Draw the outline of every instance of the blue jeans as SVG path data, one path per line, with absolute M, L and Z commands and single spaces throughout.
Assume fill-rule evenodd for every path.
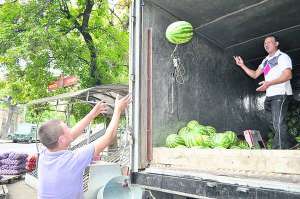
M 288 131 L 286 123 L 286 119 L 289 101 L 290 101 L 290 96 L 284 95 L 275 95 L 277 96 L 266 97 L 264 104 L 264 107 L 267 121 L 268 121 L 270 127 L 274 130 L 275 134 L 273 141 L 272 148 L 275 149 L 288 149 L 292 147 L 296 144 L 296 142 L 292 135 L 289 134 Z

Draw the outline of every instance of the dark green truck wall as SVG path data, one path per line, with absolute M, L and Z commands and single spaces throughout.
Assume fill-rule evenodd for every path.
M 173 70 L 171 63 L 170 56 L 175 46 L 169 43 L 165 38 L 165 31 L 168 25 L 178 20 L 166 11 L 159 8 L 145 0 L 143 19 L 144 35 L 143 39 L 144 47 L 142 56 L 144 57 L 142 68 L 146 69 L 147 37 L 147 30 L 152 27 L 153 35 L 153 66 L 152 75 L 153 87 L 152 91 L 153 109 L 153 142 L 154 146 L 163 146 L 167 135 L 176 132 L 190 120 L 198 120 L 201 124 L 214 126 L 220 132 L 227 130 L 232 130 L 240 133 L 246 129 L 257 129 L 267 133 L 266 129 L 266 125 L 263 119 L 263 95 L 258 95 L 255 90 L 258 82 L 251 79 L 244 74 L 239 67 L 235 65 L 231 56 L 199 35 L 195 35 L 192 41 L 188 44 L 179 46 L 178 51 L 186 71 L 184 78 L 185 82 L 183 85 L 176 84 L 175 88 L 174 107 L 174 113 L 171 113 L 171 92 L 170 75 Z

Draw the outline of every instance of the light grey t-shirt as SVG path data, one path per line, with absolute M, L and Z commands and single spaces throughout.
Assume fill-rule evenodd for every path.
M 39 158 L 38 165 L 38 199 L 83 199 L 83 174 L 85 169 L 91 162 L 93 158 L 94 149 L 94 145 L 90 144 L 83 147 L 76 150 L 77 151 L 64 150 L 56 152 L 51 152 L 46 149 L 42 150 Z

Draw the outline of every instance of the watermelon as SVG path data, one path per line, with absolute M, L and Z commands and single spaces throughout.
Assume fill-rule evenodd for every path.
M 190 148 L 201 149 L 211 149 L 209 147 L 203 146 L 193 146 Z
M 228 149 L 226 148 L 221 146 L 218 146 L 214 147 L 214 149 Z
M 241 147 L 237 146 L 231 146 L 230 149 L 243 149 Z
M 238 146 L 242 149 L 249 149 L 250 148 L 248 144 L 245 140 L 240 140 L 237 142 L 237 146 Z
M 215 134 L 216 134 L 216 129 L 214 127 L 210 126 L 206 126 L 205 129 L 206 127 L 205 131 L 206 129 L 207 135 L 212 136 Z
M 198 146 L 209 147 L 210 143 L 209 145 L 210 141 L 209 136 L 205 135 L 202 135 L 198 133 L 193 133 L 189 132 L 191 133 L 186 134 L 185 133 L 182 137 L 184 141 L 186 146 L 189 147 Z
M 178 131 L 178 135 L 181 136 L 185 134 L 190 132 L 190 129 L 188 127 L 184 127 L 182 128 Z
M 231 144 L 231 141 L 227 134 L 223 133 L 217 133 L 213 136 L 212 137 L 212 146 L 215 148 L 220 147 L 224 148 L 228 148 Z
M 195 146 L 197 146 L 199 141 L 199 139 L 202 139 L 198 136 L 200 136 L 200 134 L 192 133 L 187 133 L 189 134 L 184 134 L 182 137 L 184 141 L 186 146 L 190 148 L 190 147 Z
M 187 127 L 191 130 L 200 125 L 198 122 L 199 121 L 193 120 L 192 120 L 187 123 Z
M 206 127 L 202 125 L 198 124 L 199 125 L 195 125 L 191 130 L 190 129 L 191 133 L 197 133 L 203 135 L 207 135 L 208 134 L 206 130 Z
M 237 136 L 235 132 L 231 131 L 225 131 L 224 134 L 226 134 L 226 137 L 227 135 L 230 142 L 230 145 L 235 145 L 238 139 L 237 140 Z
M 175 134 L 171 134 L 167 136 L 166 140 L 166 144 L 169 148 L 173 148 L 179 145 L 184 145 L 184 141 L 179 135 Z
M 196 142 L 197 140 L 197 146 L 208 147 L 211 145 L 211 141 L 209 136 L 207 135 L 199 135 L 201 136 L 197 137 Z
M 198 121 L 194 120 L 190 120 L 192 121 L 188 122 L 187 126 L 193 134 L 194 133 L 198 133 L 202 135 L 210 135 L 215 133 L 216 131 L 216 129 L 210 126 L 205 126 L 198 123 Z
M 166 30 L 166 37 L 169 42 L 175 44 L 183 44 L 188 42 L 192 39 L 193 35 L 193 29 L 192 25 L 188 22 L 184 21 L 178 21 L 169 25 Z
M 179 145 L 174 148 L 188 148 L 184 145 Z

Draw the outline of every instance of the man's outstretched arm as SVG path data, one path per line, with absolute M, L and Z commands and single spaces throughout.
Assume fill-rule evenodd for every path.
M 263 72 L 263 70 L 259 67 L 258 66 L 257 70 L 253 70 L 248 68 L 244 63 L 243 59 L 239 56 L 234 56 L 234 59 L 236 63 L 236 65 L 240 66 L 244 71 L 247 75 L 254 79 L 257 79 Z
M 84 129 L 88 126 L 91 121 L 101 113 L 106 113 L 107 111 L 107 105 L 105 102 L 101 101 L 99 102 L 98 102 L 90 112 L 74 126 L 71 130 L 71 132 L 73 136 L 73 140 L 74 140 L 79 136 L 81 135 Z
M 131 96 L 127 95 L 121 99 L 116 98 L 115 105 L 115 107 L 111 121 L 108 126 L 104 135 L 98 139 L 95 143 L 95 147 L 94 156 L 98 156 L 100 152 L 102 152 L 106 147 L 110 145 L 116 136 L 117 132 L 118 124 L 119 126 L 119 121 L 121 114 L 128 106 L 128 105 L 131 101 Z

